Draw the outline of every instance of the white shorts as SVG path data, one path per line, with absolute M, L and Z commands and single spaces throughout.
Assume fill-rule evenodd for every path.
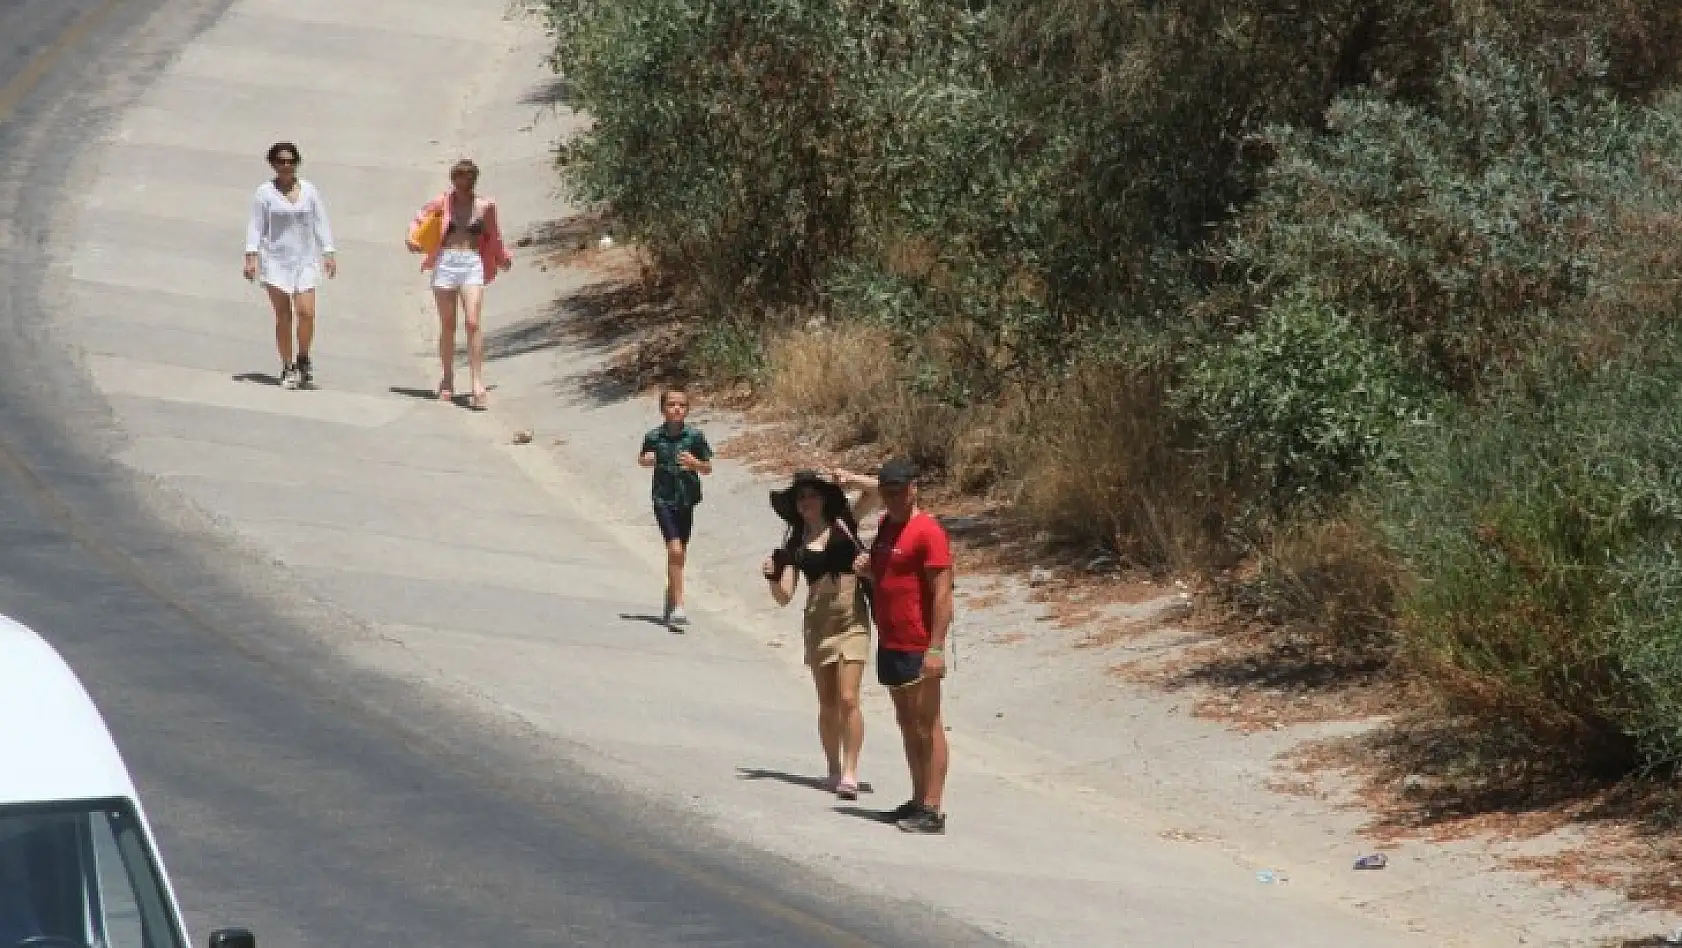
M 266 255 L 260 260 L 260 282 L 290 295 L 316 290 L 318 282 L 318 274 L 317 267 L 313 260 L 295 261 L 274 258 Z
M 441 251 L 437 260 L 431 286 L 436 289 L 453 289 L 465 286 L 483 286 L 485 282 L 483 260 L 476 250 L 448 249 Z

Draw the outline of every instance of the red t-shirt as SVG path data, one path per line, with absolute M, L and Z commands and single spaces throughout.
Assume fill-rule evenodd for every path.
M 931 515 L 918 511 L 904 524 L 882 519 L 871 549 L 873 592 L 873 613 L 878 630 L 880 646 L 897 651 L 923 651 L 930 645 L 929 621 L 933 616 L 934 588 L 925 571 L 953 566 L 947 533 Z

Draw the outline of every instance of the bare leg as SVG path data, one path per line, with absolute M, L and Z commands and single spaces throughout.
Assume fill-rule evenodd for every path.
M 484 286 L 463 286 L 460 291 L 465 317 L 469 359 L 471 390 L 476 407 L 483 407 L 487 395 L 483 380 L 484 347 L 481 318 L 484 290 Z
M 835 706 L 841 741 L 841 768 L 843 781 L 857 782 L 858 768 L 864 737 L 864 725 L 859 698 L 861 682 L 866 663 L 843 661 L 835 665 Z
M 818 696 L 818 730 L 827 765 L 827 774 L 832 784 L 843 774 L 842 751 L 842 721 L 839 713 L 838 698 L 838 678 L 839 662 L 811 668 Z
M 440 322 L 438 349 L 442 369 L 439 398 L 448 402 L 453 396 L 453 376 L 455 352 L 456 318 L 458 291 L 454 289 L 435 289 L 434 294 Z
M 686 547 L 680 539 L 674 539 L 667 542 L 667 605 L 670 610 L 681 607 L 684 601 L 684 569 L 686 558 Z
M 924 761 L 924 746 L 919 733 L 917 691 L 915 685 L 889 689 L 894 705 L 912 785 L 912 800 L 920 802 L 925 798 L 925 780 L 928 771 Z
M 941 678 L 928 678 L 912 689 L 916 705 L 919 741 L 922 746 L 922 761 L 925 772 L 923 780 L 923 794 L 919 799 L 930 809 L 939 813 L 949 766 L 949 749 L 941 712 Z
M 315 331 L 316 293 L 313 289 L 298 293 L 293 298 L 293 307 L 297 322 L 296 331 L 297 344 L 296 353 L 301 359 L 310 353 Z
M 291 366 L 294 361 L 294 354 L 292 337 L 293 301 L 290 295 L 272 286 L 264 285 L 275 317 L 275 343 L 283 366 Z

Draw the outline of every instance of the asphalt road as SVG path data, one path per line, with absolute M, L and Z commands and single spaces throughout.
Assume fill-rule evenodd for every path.
M 678 814 L 653 811 L 565 765 L 565 751 L 491 722 L 432 704 L 423 690 L 359 673 L 330 658 L 322 639 L 360 634 L 353 621 L 309 600 L 189 510 L 109 460 L 121 440 L 85 375 L 42 318 L 64 295 L 52 237 L 86 172 L 76 158 L 179 46 L 226 7 L 228 0 L 0 0 L 0 610 L 33 626 L 61 649 L 100 703 L 142 788 L 197 940 L 221 923 L 252 926 L 264 945 L 946 945 L 987 943 L 982 934 L 911 906 L 865 902 L 794 867 L 732 848 Z

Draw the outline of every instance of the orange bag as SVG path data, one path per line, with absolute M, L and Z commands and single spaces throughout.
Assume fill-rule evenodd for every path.
M 436 251 L 442 243 L 443 215 L 441 209 L 427 214 L 413 227 L 409 235 L 409 240 L 421 248 L 424 253 L 430 254 Z

